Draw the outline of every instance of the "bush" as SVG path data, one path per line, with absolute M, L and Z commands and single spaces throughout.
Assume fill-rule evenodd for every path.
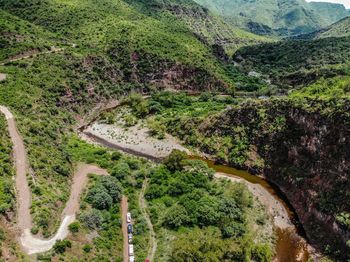
M 37 227 L 33 227 L 32 229 L 31 227 L 31 233 L 34 235 L 38 234 L 39 230 Z
M 130 174 L 130 168 L 128 164 L 123 162 L 117 164 L 112 171 L 111 175 L 116 178 L 120 180 L 122 180 L 127 176 Z
M 85 244 L 83 247 L 83 251 L 86 253 L 88 253 L 92 250 L 92 246 L 88 244 Z
M 71 246 L 72 246 L 70 241 L 68 240 L 57 240 L 54 246 L 53 247 L 53 248 L 55 252 L 55 253 L 62 254 L 66 251 L 67 248 L 71 248 Z
M 93 210 L 86 212 L 82 213 L 79 217 L 79 219 L 87 228 L 92 229 L 100 229 L 102 225 L 103 221 L 103 219 L 101 213 L 97 210 L 93 209 Z
M 160 122 L 156 120 L 152 117 L 147 120 L 147 125 L 150 130 L 150 135 L 159 139 L 164 139 L 165 137 L 166 131 L 166 127 Z
M 69 228 L 70 232 L 75 233 L 79 232 L 80 225 L 79 222 L 74 222 L 70 224 L 68 228 Z
M 176 149 L 174 150 L 173 150 L 169 156 L 164 159 L 163 164 L 172 172 L 178 171 L 182 170 L 185 164 L 184 161 L 185 160 L 187 159 L 187 154 L 184 152 Z
M 122 153 L 121 153 L 117 151 L 113 152 L 111 156 L 111 160 L 116 161 L 117 161 L 122 157 Z
M 273 254 L 270 247 L 266 244 L 258 244 L 260 245 L 255 245 L 252 250 L 252 254 L 251 255 L 253 260 L 259 262 L 267 262 L 272 261 L 273 255 Z

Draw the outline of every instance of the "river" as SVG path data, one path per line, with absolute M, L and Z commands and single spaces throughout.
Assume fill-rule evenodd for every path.
M 276 200 L 283 204 L 283 205 L 287 211 L 288 215 L 294 226 L 282 229 L 277 227 L 275 229 L 277 237 L 276 246 L 276 255 L 274 261 L 283 262 L 297 262 L 295 261 L 306 262 L 309 260 L 310 256 L 308 249 L 308 245 L 302 235 L 304 235 L 302 227 L 293 208 L 289 203 L 285 195 L 276 186 L 259 176 L 253 175 L 246 171 L 237 169 L 226 165 L 218 164 L 211 160 L 196 156 L 192 156 L 191 159 L 198 159 L 206 162 L 210 168 L 214 169 L 217 172 L 241 178 L 250 183 L 254 184 L 258 184 L 268 191 Z
M 273 261 L 280 262 L 306 262 L 309 260 L 310 256 L 308 249 L 309 246 L 306 241 L 302 236 L 303 232 L 302 228 L 292 207 L 283 193 L 274 185 L 268 181 L 258 176 L 253 175 L 246 171 L 236 169 L 226 165 L 217 164 L 213 161 L 199 157 L 190 156 L 193 159 L 199 159 L 206 162 L 208 166 L 214 169 L 217 173 L 221 173 L 227 176 L 238 177 L 254 185 L 259 185 L 267 191 L 269 195 L 273 197 L 273 201 L 269 201 L 274 202 L 278 201 L 284 207 L 287 212 L 287 215 L 292 223 L 287 227 L 279 227 L 275 226 L 276 236 L 277 236 L 276 243 L 276 255 Z M 95 134 L 81 130 L 84 135 L 90 140 L 107 147 L 124 151 L 130 154 L 147 158 L 153 161 L 159 162 L 162 159 L 157 159 L 153 156 L 138 152 L 134 150 L 126 149 L 117 144 L 115 144 L 108 140 Z

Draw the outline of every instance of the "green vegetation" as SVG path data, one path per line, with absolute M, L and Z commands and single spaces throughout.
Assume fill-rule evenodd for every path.
M 235 60 L 240 61 L 244 69 L 248 72 L 252 70 L 262 73 L 267 76 L 276 84 L 284 88 L 289 88 L 303 86 L 316 81 L 322 77 L 329 78 L 339 75 L 349 75 L 349 58 L 350 42 L 348 37 L 342 37 L 325 38 L 314 40 L 291 40 L 259 45 L 240 49 L 235 55 Z
M 64 1 L 58 2 L 52 0 L 43 2 L 17 1 L 8 0 L 1 3 L 0 7 L 5 11 L 32 23 L 55 35 L 59 39 L 65 39 L 65 43 L 77 43 L 76 51 L 103 55 L 119 65 L 114 75 L 116 81 L 122 80 L 141 85 L 148 82 L 156 76 L 161 77 L 157 71 L 161 70 L 165 73 L 174 69 L 191 72 L 183 76 L 182 83 L 187 86 L 196 86 L 202 88 L 211 83 L 214 88 L 219 89 L 234 83 L 229 76 L 234 68 L 229 68 L 214 55 L 211 46 L 195 37 L 190 26 L 186 27 L 187 14 L 184 19 L 179 19 L 168 11 L 167 6 L 161 6 L 161 10 L 156 4 L 130 1 L 126 2 L 121 0 L 115 1 L 85 1 L 77 0 L 68 2 Z M 230 52 L 240 46 L 264 40 L 239 30 L 236 34 L 234 29 L 230 29 L 229 39 L 235 45 L 229 48 Z M 143 8 L 148 8 L 145 15 Z M 49 17 L 43 14 L 50 14 Z
M 54 38 L 54 34 L 46 31 L 41 28 L 8 13 L 0 9 L 0 62 L 20 54 L 26 54 L 30 55 L 32 51 L 33 52 L 39 52 L 44 50 L 48 50 L 54 45 L 58 43 Z
M 304 35 L 299 36 L 299 38 L 309 39 L 311 38 L 315 39 L 331 37 L 345 37 L 350 36 L 350 18 L 347 17 L 328 27 L 312 33 Z
M 68 238 L 70 246 L 64 241 L 57 242 L 53 250 L 39 256 L 39 259 L 59 259 L 63 261 L 73 261 L 77 260 L 96 261 L 116 261 L 122 261 L 122 252 L 123 242 L 121 228 L 120 199 L 121 201 L 122 191 L 130 198 L 129 207 L 135 221 L 135 232 L 134 239 L 135 251 L 141 260 L 145 258 L 147 250 L 148 236 L 148 231 L 147 226 L 141 215 L 141 212 L 137 201 L 142 182 L 149 168 L 149 164 L 145 160 L 141 160 L 115 152 L 108 151 L 108 150 L 85 143 L 74 137 L 68 139 L 68 144 L 66 149 L 69 155 L 74 162 L 83 162 L 96 164 L 108 170 L 111 176 L 96 176 L 91 173 L 88 187 L 81 197 L 81 208 L 78 215 L 78 221 L 69 225 L 69 230 L 73 233 Z M 117 170 L 121 166 L 126 166 L 128 169 L 124 176 L 120 176 Z
M 295 91 L 291 92 L 290 96 L 295 98 L 299 98 L 301 99 L 307 97 L 315 99 L 327 100 L 332 99 L 344 99 L 349 98 L 350 92 L 350 77 L 338 77 L 327 79 L 321 79 L 315 83 L 308 86 Z
M 4 214 L 8 212 L 14 211 L 14 203 L 15 205 L 14 199 L 13 180 L 12 180 L 14 173 L 11 157 L 12 146 L 7 130 L 7 124 L 5 118 L 2 116 L 0 116 L 0 128 L 1 132 L 0 137 L 0 214 Z
M 349 15 L 349 13 L 343 5 L 328 3 L 308 3 L 305 1 L 298 1 L 290 0 L 277 2 L 272 0 L 254 1 L 234 0 L 236 1 L 222 0 L 194 0 L 198 3 L 206 7 L 214 13 L 221 16 L 230 23 L 234 24 L 258 34 L 267 35 L 273 35 L 284 36 L 295 35 L 312 32 L 330 25 Z
M 338 169 L 349 153 L 346 140 L 343 135 L 347 133 L 349 120 L 348 77 L 338 77 L 340 78 L 321 80 L 310 86 L 293 92 L 289 97 L 264 100 L 248 100 L 218 113 L 205 118 L 186 118 L 170 119 L 166 124 L 167 130 L 181 139 L 187 145 L 197 148 L 221 161 L 235 166 L 257 170 L 263 170 L 267 177 L 283 188 L 287 188 L 287 196 L 293 202 L 298 194 L 308 195 L 296 203 L 313 204 L 317 211 L 326 215 L 341 228 L 348 230 L 348 218 L 349 202 L 347 201 L 350 187 L 347 172 Z M 327 255 L 340 258 L 346 257 L 349 248 L 346 244 L 346 237 L 342 238 L 331 231 L 327 231 L 323 220 L 310 214 L 303 222 L 307 231 L 318 239 L 316 244 L 324 250 Z M 176 218 L 186 221 L 183 217 L 184 212 L 177 208 Z M 311 189 L 316 192 L 317 196 L 304 193 Z M 325 182 L 329 185 L 328 190 L 324 190 Z M 299 214 L 305 214 L 303 209 L 298 209 Z M 316 170 L 325 170 L 322 174 Z M 162 190 L 158 189 L 161 195 Z
M 252 257 L 259 245 L 266 246 L 265 252 L 260 252 L 261 256 L 257 261 L 269 261 L 272 256 L 271 246 L 268 238 L 255 239 L 250 223 L 252 217 L 258 216 L 261 210 L 257 209 L 255 214 L 249 213 L 254 207 L 253 198 L 245 186 L 228 182 L 212 180 L 214 171 L 208 168 L 205 163 L 195 160 L 188 160 L 178 151 L 174 151 L 164 163 L 150 172 L 150 183 L 145 196 L 150 202 L 151 218 L 161 239 L 161 243 L 157 253 L 156 260 L 165 261 L 221 261 L 227 259 L 243 261 Z M 256 239 L 257 243 L 253 244 Z
M 67 248 L 71 248 L 72 246 L 71 242 L 68 240 L 58 240 L 55 244 L 53 248 L 56 253 L 61 254 L 65 252 Z
M 159 12 L 163 14 L 165 10 L 173 15 L 182 20 L 188 28 L 200 37 L 201 41 L 209 44 L 214 47 L 213 51 L 219 58 L 225 60 L 235 52 L 241 46 L 254 44 L 271 41 L 271 39 L 252 34 L 229 24 L 219 17 L 212 14 L 205 8 L 190 0 L 145 0 L 141 1 L 129 0 L 128 2 L 136 7 L 144 13 L 154 16 L 158 16 Z M 154 13 L 152 9 L 158 11 L 158 13 Z
M 74 222 L 70 224 L 69 227 L 68 226 L 70 232 L 74 234 L 75 233 L 79 232 L 80 225 L 79 222 Z
M 0 83 L 0 104 L 8 106 L 15 115 L 20 133 L 23 135 L 29 158 L 32 175 L 29 180 L 33 196 L 32 208 L 34 227 L 33 232 L 48 237 L 54 233 L 58 225 L 60 214 L 68 197 L 69 179 L 73 171 L 72 160 L 66 148 L 76 117 L 85 115 L 98 102 L 117 97 L 136 89 L 147 91 L 157 86 L 164 88 L 163 81 L 170 72 L 181 72 L 181 76 L 174 77 L 166 86 L 199 89 L 223 89 L 228 86 L 233 86 L 235 81 L 230 78 L 233 73 L 239 82 L 246 77 L 216 57 L 210 45 L 198 39 L 184 21 L 173 15 L 167 8 L 149 7 L 149 11 L 152 15 L 144 13 L 133 1 L 53 1 L 17 1 L 7 0 L 0 3 L 1 14 L 0 23 L 0 60 L 7 62 L 6 66 L 0 66 L 1 73 L 8 74 L 7 80 Z M 51 46 L 62 47 L 63 51 L 30 57 L 34 54 L 49 50 Z M 23 56 L 30 56 L 22 61 L 9 62 L 7 58 Z M 133 124 L 135 119 L 130 119 L 129 124 Z M 251 42 L 248 40 L 241 45 Z

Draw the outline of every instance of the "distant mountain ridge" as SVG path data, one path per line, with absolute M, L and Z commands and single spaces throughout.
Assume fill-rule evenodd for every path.
M 338 37 L 336 38 L 342 37 L 346 37 L 350 36 L 350 17 L 346 17 L 328 27 L 325 28 L 308 34 L 298 36 L 297 39 L 317 39 L 331 37 Z
M 319 30 L 332 24 L 345 17 L 349 16 L 350 12 L 341 4 L 314 2 L 309 3 L 303 0 L 194 0 L 198 3 L 224 18 L 225 20 L 257 34 L 264 35 L 290 36 L 308 33 Z

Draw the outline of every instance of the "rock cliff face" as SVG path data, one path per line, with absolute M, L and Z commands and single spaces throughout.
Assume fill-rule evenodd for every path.
M 350 235 L 350 129 L 350 102 L 337 102 L 337 106 L 329 102 L 308 102 L 309 107 L 303 106 L 307 103 L 293 101 L 284 100 L 256 102 L 228 110 L 224 113 L 202 124 L 199 131 L 207 137 L 214 135 L 231 137 L 234 145 L 237 127 L 244 129 L 249 140 L 250 148 L 255 148 L 254 155 L 258 155 L 264 162 L 260 169 L 267 179 L 275 183 L 284 192 L 295 209 L 311 243 L 337 258 L 344 260 L 349 257 L 350 251 L 349 241 Z M 248 165 L 252 165 L 248 160 Z

